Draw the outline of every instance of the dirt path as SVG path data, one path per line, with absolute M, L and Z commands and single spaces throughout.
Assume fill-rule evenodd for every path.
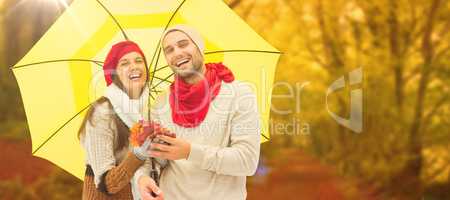
M 289 159 L 272 161 L 267 164 L 271 167 L 269 174 L 264 177 L 255 176 L 249 179 L 247 186 L 248 190 L 248 199 L 251 200 L 281 199 L 286 200 L 380 200 L 382 199 L 372 197 L 371 192 L 367 187 L 357 186 L 354 182 L 336 175 L 332 167 L 322 164 L 318 159 L 313 157 L 298 150 L 284 151 L 280 157 Z M 0 164 L 0 180 L 12 180 L 17 178 L 27 185 L 31 184 L 35 181 L 50 174 L 55 165 L 43 159 L 31 155 L 31 144 L 29 140 L 23 141 L 13 141 L 5 140 L 0 138 L 0 157 L 2 161 Z
M 0 167 L 0 180 L 12 180 L 18 178 L 22 183 L 27 184 L 31 184 L 39 178 L 49 175 L 54 165 L 45 160 L 31 155 L 31 143 L 29 140 L 21 141 L 7 140 L 0 138 L 0 160 L 1 158 Z
M 249 180 L 248 189 L 248 200 L 254 200 L 277 199 L 290 200 L 379 200 L 376 198 L 372 197 L 370 190 L 366 188 L 361 189 L 361 186 L 356 186 L 352 181 L 346 180 L 336 174 L 332 167 L 322 164 L 318 159 L 297 150 L 284 152 L 281 158 L 289 158 L 283 164 L 273 167 L 264 182 L 258 181 L 259 177 L 255 177 Z

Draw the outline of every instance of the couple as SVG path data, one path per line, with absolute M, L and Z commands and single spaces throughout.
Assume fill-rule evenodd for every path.
M 151 119 L 158 122 L 163 127 L 176 134 L 176 138 L 160 135 L 156 138 L 167 143 L 155 143 L 147 139 L 141 146 L 130 146 L 129 141 L 130 130 L 144 115 L 138 111 L 147 104 L 148 94 L 147 82 L 149 78 L 144 55 L 138 45 L 130 41 L 121 42 L 114 45 L 107 56 L 104 66 L 105 78 L 108 86 L 104 95 L 91 106 L 80 128 L 79 134 L 81 143 L 86 153 L 86 173 L 83 190 L 83 199 L 166 199 L 170 200 L 189 199 L 224 199 L 237 200 L 246 198 L 246 176 L 251 176 L 256 172 L 260 149 L 260 125 L 256 102 L 256 97 L 250 86 L 234 80 L 233 73 L 221 63 L 204 63 L 204 41 L 196 30 L 180 24 L 167 30 L 162 39 L 162 46 L 165 57 L 170 67 L 175 74 L 175 78 L 169 90 L 158 97 L 151 110 Z M 149 175 L 153 159 L 157 159 L 156 164 L 162 168 L 159 187 Z

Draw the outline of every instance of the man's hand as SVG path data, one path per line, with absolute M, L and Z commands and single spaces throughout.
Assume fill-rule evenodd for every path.
M 163 141 L 169 143 L 167 144 L 152 143 L 151 145 L 151 149 L 148 154 L 152 157 L 171 160 L 187 159 L 189 155 L 191 146 L 189 142 L 183 139 L 179 138 L 173 138 L 168 136 L 162 135 L 158 135 L 156 138 Z
M 163 200 L 164 198 L 162 191 L 160 190 L 153 179 L 152 179 L 148 176 L 140 176 L 138 180 L 138 189 L 142 199 L 145 200 Z M 152 192 L 157 195 L 156 197 L 152 196 Z

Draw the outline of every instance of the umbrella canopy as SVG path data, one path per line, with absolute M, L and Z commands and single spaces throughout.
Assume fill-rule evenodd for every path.
M 271 91 L 275 69 L 280 53 L 254 31 L 221 0 L 151 0 L 104 1 L 78 0 L 72 3 L 63 14 L 27 54 L 12 69 L 18 82 L 24 105 L 32 140 L 32 149 L 34 155 L 47 159 L 80 179 L 84 178 L 84 155 L 77 137 L 78 130 L 89 106 L 97 99 L 102 96 L 106 86 L 103 75 L 102 62 L 113 43 L 125 40 L 132 40 L 140 45 L 147 56 L 151 79 L 150 84 L 152 98 L 168 87 L 173 79 L 173 73 L 167 65 L 161 51 L 160 42 L 163 33 L 171 25 L 184 24 L 198 30 L 205 41 L 205 62 L 222 62 L 232 70 L 237 80 L 248 82 L 253 85 L 258 97 L 258 106 L 264 126 L 262 137 L 263 142 L 269 140 L 268 125 Z

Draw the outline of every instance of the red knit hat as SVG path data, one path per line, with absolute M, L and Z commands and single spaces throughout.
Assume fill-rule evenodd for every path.
M 143 58 L 146 66 L 147 64 L 144 54 L 140 48 L 135 42 L 129 41 L 123 41 L 113 45 L 108 54 L 104 62 L 103 68 L 104 72 L 105 80 L 108 87 L 112 82 L 112 74 L 115 73 L 116 68 L 119 60 L 126 54 L 132 52 L 136 52 L 140 54 Z

